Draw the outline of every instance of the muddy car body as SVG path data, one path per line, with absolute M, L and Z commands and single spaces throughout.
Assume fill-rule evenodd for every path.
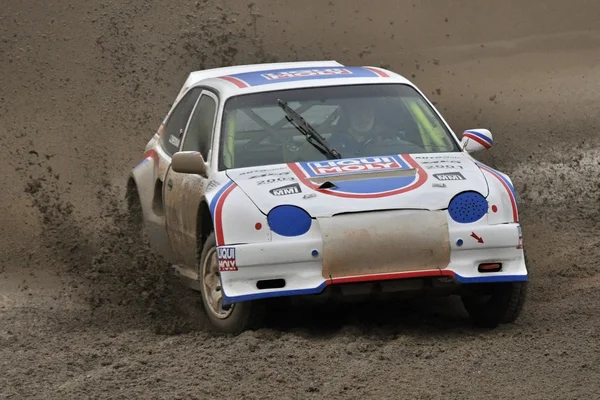
M 150 245 L 201 291 L 204 305 L 214 327 L 223 332 L 238 332 L 254 325 L 263 313 L 263 298 L 382 292 L 402 292 L 438 288 L 442 293 L 460 294 L 468 313 L 478 322 L 490 325 L 513 321 L 521 312 L 528 280 L 514 188 L 508 176 L 475 160 L 470 153 L 492 147 L 492 134 L 486 129 L 465 130 L 460 141 L 434 106 L 413 83 L 392 71 L 373 67 L 347 67 L 333 61 L 246 65 L 191 72 L 159 130 L 147 144 L 142 162 L 133 168 L 128 184 L 130 204 L 139 206 Z

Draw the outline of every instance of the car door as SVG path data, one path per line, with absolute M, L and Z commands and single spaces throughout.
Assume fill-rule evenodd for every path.
M 198 221 L 198 208 L 208 183 L 207 177 L 194 174 L 184 174 L 175 172 L 169 167 L 165 181 L 165 203 L 167 210 L 166 221 L 170 242 L 178 258 L 178 262 L 181 267 L 185 267 L 195 270 L 196 262 L 196 229 Z M 184 133 L 180 146 L 180 151 L 197 151 L 201 153 L 206 163 L 210 163 L 210 153 L 218 103 L 218 97 L 209 90 L 203 90 L 193 109 Z

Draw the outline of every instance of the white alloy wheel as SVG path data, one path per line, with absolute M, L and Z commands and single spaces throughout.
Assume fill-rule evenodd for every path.
M 202 268 L 203 298 L 210 312 L 216 317 L 220 319 L 225 319 L 229 317 L 233 311 L 235 305 L 233 305 L 223 308 L 223 291 L 221 285 L 220 274 L 218 266 L 217 253 L 217 247 L 212 247 L 207 253 L 202 264 Z

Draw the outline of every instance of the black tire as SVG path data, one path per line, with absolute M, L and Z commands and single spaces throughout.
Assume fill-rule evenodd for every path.
M 477 290 L 483 294 L 476 294 L 464 295 L 461 297 L 463 305 L 473 321 L 478 325 L 489 328 L 495 328 L 500 324 L 511 323 L 515 321 L 521 313 L 526 299 L 528 282 L 510 282 L 504 283 L 477 284 Z
M 206 264 L 208 256 L 212 254 L 211 252 L 216 251 L 216 240 L 214 232 L 211 232 L 203 246 L 199 261 L 199 279 L 202 301 L 207 318 L 211 324 L 212 330 L 220 333 L 233 334 L 238 334 L 244 331 L 257 328 L 262 323 L 266 311 L 264 301 L 249 301 L 233 304 L 230 309 L 231 313 L 226 318 L 219 318 L 208 303 L 206 289 L 204 282 Z

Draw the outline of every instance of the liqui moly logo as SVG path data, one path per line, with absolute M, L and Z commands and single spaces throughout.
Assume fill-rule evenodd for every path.
M 426 170 L 420 168 L 416 161 L 408 154 L 362 157 L 297 163 L 289 166 L 302 183 L 308 187 L 317 190 L 320 194 L 348 198 L 361 199 L 378 198 L 403 194 L 417 189 L 427 182 L 429 176 Z M 330 180 L 335 185 L 331 188 L 323 187 L 322 184 Z
M 268 80 L 273 80 L 295 78 L 300 77 L 319 76 L 342 75 L 351 75 L 352 73 L 350 70 L 342 68 L 329 68 L 325 69 L 308 69 L 292 71 L 286 71 L 273 73 L 263 74 L 261 75 Z
M 218 266 L 220 272 L 231 271 L 238 271 L 236 259 L 236 249 L 231 247 L 220 247 L 217 254 L 218 256 Z
M 338 160 L 332 160 L 307 163 L 314 175 L 319 176 L 333 174 L 372 172 L 405 169 L 410 167 L 397 156 L 380 156 L 378 157 L 371 157 L 357 158 Z

